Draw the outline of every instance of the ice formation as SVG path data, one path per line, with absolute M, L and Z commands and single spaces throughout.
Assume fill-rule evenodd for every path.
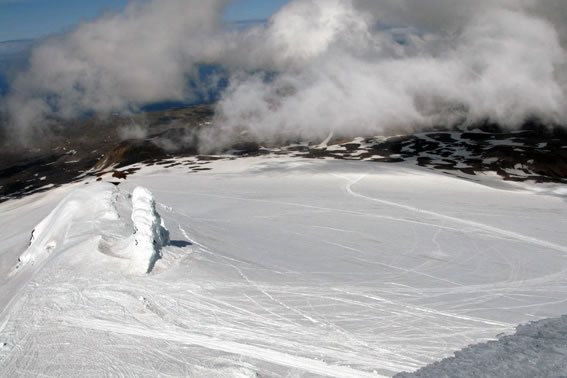
M 129 249 L 131 253 L 133 272 L 141 274 L 149 273 L 152 269 L 154 264 L 161 257 L 161 248 L 169 242 L 168 232 L 161 217 L 156 210 L 155 205 L 155 201 L 152 194 L 148 189 L 141 187 L 136 187 L 132 194 L 132 213 L 131 217 L 134 228 L 134 234 L 130 243 Z
M 19 258 L 15 271 L 19 271 L 24 266 L 43 262 L 57 251 L 61 252 L 76 244 L 100 237 L 105 249 L 105 254 L 130 260 L 128 270 L 135 274 L 145 274 L 151 271 L 155 263 L 161 256 L 161 248 L 169 242 L 169 234 L 162 219 L 156 210 L 154 198 L 150 191 L 141 187 L 136 187 L 131 196 L 131 224 L 127 218 L 127 212 L 123 218 L 118 214 L 117 201 L 121 203 L 121 207 L 129 209 L 130 205 L 127 201 L 127 196 L 120 196 L 118 190 L 109 184 L 95 184 L 79 188 L 69 193 L 44 220 L 37 225 L 32 232 L 29 247 Z

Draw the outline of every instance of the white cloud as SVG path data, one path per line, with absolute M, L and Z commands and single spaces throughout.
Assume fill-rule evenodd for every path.
M 281 25 L 291 25 L 277 40 L 283 45 L 272 53 L 273 60 L 286 63 L 278 66 L 282 74 L 274 81 L 267 82 L 256 76 L 242 78 L 233 82 L 219 106 L 221 122 L 225 127 L 222 136 L 230 138 L 230 130 L 246 129 L 260 139 L 278 138 L 284 135 L 324 138 L 330 131 L 346 135 L 377 135 L 390 128 L 410 129 L 439 124 L 448 125 L 460 122 L 474 122 L 487 119 L 511 127 L 519 126 L 529 117 L 536 116 L 547 122 L 565 122 L 566 108 L 564 77 L 566 58 L 560 39 L 560 30 L 549 15 L 549 9 L 529 0 L 522 6 L 515 2 L 469 2 L 449 0 L 421 1 L 311 1 L 298 1 L 283 9 L 261 34 L 269 41 Z M 397 44 L 389 30 L 377 28 L 377 24 L 398 26 L 398 33 L 405 33 L 406 45 Z M 315 32 L 305 30 L 314 26 Z
M 462 0 L 294 0 L 284 7 L 265 24 L 246 29 L 225 30 L 220 17 L 227 1 L 167 0 L 133 1 L 123 13 L 106 15 L 67 34 L 47 41 L 33 51 L 30 69 L 20 74 L 13 84 L 13 93 L 4 106 L 16 130 L 36 131 L 35 125 L 45 124 L 45 116 L 53 115 L 71 117 L 88 110 L 104 113 L 126 110 L 146 102 L 188 99 L 191 95 L 185 83 L 198 63 L 224 64 L 232 74 L 231 83 L 218 107 L 218 121 L 226 138 L 245 129 L 262 140 L 291 136 L 324 137 L 331 130 L 338 134 L 377 134 L 390 127 L 416 128 L 439 123 L 470 122 L 487 119 L 514 127 L 533 115 L 549 122 L 565 122 L 567 104 L 565 96 L 566 81 L 565 30 L 563 24 L 567 4 L 560 0 L 479 0 L 474 2 Z M 261 71 L 278 71 L 278 76 L 266 80 Z

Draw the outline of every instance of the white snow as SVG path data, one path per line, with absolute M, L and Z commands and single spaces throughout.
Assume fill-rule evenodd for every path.
M 102 220 L 117 219 L 117 215 L 114 208 L 115 190 L 111 185 L 94 184 L 89 186 L 85 186 L 72 192 L 63 199 L 48 216 L 44 219 L 32 230 L 29 247 L 19 258 L 19 263 L 16 267 L 17 270 L 29 264 L 34 264 L 48 258 L 58 249 L 65 248 L 67 243 L 76 243 L 82 236 L 90 237 L 92 233 L 92 227 L 81 228 L 76 234 L 70 233 L 72 228 L 77 228 L 77 223 L 91 224 L 96 219 Z
M 414 374 L 400 374 L 399 378 L 407 377 L 440 378 L 473 377 L 551 377 L 564 376 L 567 369 L 567 316 L 554 319 L 549 319 L 520 326 L 514 335 L 501 337 L 499 340 L 471 346 L 456 353 L 454 357 L 449 358 L 422 369 Z
M 155 208 L 155 202 L 150 191 L 142 187 L 134 188 L 130 203 L 128 194 L 120 193 L 113 185 L 94 183 L 89 185 L 82 185 L 65 196 L 52 212 L 37 225 L 32 230 L 28 249 L 19 258 L 10 275 L 15 275 L 27 267 L 39 264 L 40 266 L 62 251 L 72 249 L 82 244 L 98 243 L 96 250 L 103 253 L 120 255 L 124 259 L 130 260 L 130 272 L 137 274 L 149 273 L 155 263 L 161 256 L 160 251 L 169 242 L 168 233 L 163 221 Z M 131 211 L 131 224 L 125 216 L 121 217 L 119 207 L 125 207 L 125 212 Z M 127 243 L 127 248 L 121 247 Z
M 132 271 L 139 274 L 151 273 L 154 263 L 161 257 L 160 252 L 162 247 L 166 245 L 169 241 L 168 232 L 161 217 L 156 211 L 154 198 L 151 192 L 145 188 L 141 187 L 136 187 L 132 194 L 132 213 L 131 217 L 134 228 L 134 234 L 131 239 L 128 249 L 132 257 Z
M 347 148 L 341 145 L 332 145 L 327 147 L 327 151 L 335 152 L 346 151 L 347 151 Z
M 514 142 L 508 139 L 503 139 L 501 140 L 489 140 L 489 143 L 494 146 L 500 146 L 519 147 L 525 147 L 524 144 L 518 142 Z
M 471 168 L 471 166 L 470 165 L 463 162 L 459 162 L 453 167 L 456 169 L 462 169 Z
M 0 205 L 0 300 L 3 310 L 0 325 L 0 365 L 5 376 L 51 375 L 198 376 L 327 376 L 343 377 L 390 376 L 402 371 L 414 371 L 471 344 L 487 341 L 502 333 L 512 333 L 517 324 L 567 314 L 567 206 L 561 185 L 536 193 L 533 188 L 502 182 L 493 177 L 478 176 L 479 184 L 405 165 L 260 157 L 210 163 L 211 170 L 189 175 L 184 167 L 146 167 L 116 188 L 105 184 L 74 184 Z M 134 258 L 132 239 L 147 247 L 163 244 L 161 218 L 169 226 L 170 238 L 150 274 L 131 275 L 129 270 L 139 256 L 143 269 L 157 248 L 148 248 Z M 9 277 L 20 255 L 26 263 Z M 32 245 L 28 247 L 30 232 L 37 223 Z

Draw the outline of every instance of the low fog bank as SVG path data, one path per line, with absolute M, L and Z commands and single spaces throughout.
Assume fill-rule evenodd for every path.
M 447 127 L 488 122 L 515 129 L 531 120 L 550 125 L 566 125 L 567 107 L 566 31 L 563 21 L 567 15 L 567 4 L 560 0 L 484 0 L 473 2 L 461 0 L 292 0 L 264 24 L 228 28 L 221 18 L 228 1 L 152 0 L 132 1 L 122 13 L 107 13 L 94 21 L 82 24 L 69 33 L 51 38 L 33 48 L 26 68 L 10 76 L 10 90 L 0 101 L 0 118 L 7 138 L 28 144 L 49 134 L 50 127 L 60 121 L 95 113 L 98 117 L 139 112 L 146 104 L 216 100 L 215 131 L 202 136 L 211 148 L 230 144 L 242 136 L 267 142 L 293 138 L 324 139 L 330 134 L 343 137 L 379 135 L 390 129 L 411 131 L 442 125 Z M 204 66 L 223 67 L 203 77 L 201 70 Z

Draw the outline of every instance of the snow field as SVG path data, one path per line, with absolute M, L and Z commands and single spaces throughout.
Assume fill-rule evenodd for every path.
M 566 203 L 564 197 L 539 194 L 489 179 L 476 183 L 400 165 L 393 166 L 337 161 L 315 161 L 265 157 L 214 162 L 211 171 L 188 175 L 174 168 L 150 167 L 129 178 L 117 191 L 111 186 L 91 186 L 102 201 L 87 201 L 100 214 L 115 214 L 103 219 L 79 210 L 67 232 L 57 232 L 58 238 L 37 236 L 33 244 L 57 240 L 54 256 L 33 273 L 19 291 L 12 289 L 19 274 L 5 280 L 0 293 L 11 300 L 0 326 L 0 364 L 8 375 L 97 375 L 150 376 L 161 375 L 220 376 L 239 373 L 274 377 L 305 376 L 391 376 L 402 371 L 414 371 L 468 345 L 492 339 L 501 333 L 512 333 L 517 324 L 567 314 Z M 19 242 L 25 250 L 30 228 L 22 226 L 37 223 L 67 194 L 63 191 L 0 205 L 0 213 L 8 225 L 0 234 L 0 266 L 17 263 L 14 253 Z M 135 229 L 132 208 L 140 208 L 142 244 L 154 245 L 161 222 L 151 209 L 156 208 L 169 228 L 170 242 L 160 250 L 162 256 L 149 274 L 131 274 L 130 242 Z M 126 195 L 142 185 L 155 195 L 155 208 L 147 192 L 141 192 L 139 207 Z
M 130 252 L 132 260 L 132 272 L 140 274 L 150 273 L 155 263 L 161 256 L 161 248 L 169 242 L 168 232 L 162 219 L 156 210 L 155 203 L 152 193 L 148 190 L 142 187 L 136 187 L 132 194 L 132 213 L 131 218 L 134 228 L 134 234 L 128 248 Z

